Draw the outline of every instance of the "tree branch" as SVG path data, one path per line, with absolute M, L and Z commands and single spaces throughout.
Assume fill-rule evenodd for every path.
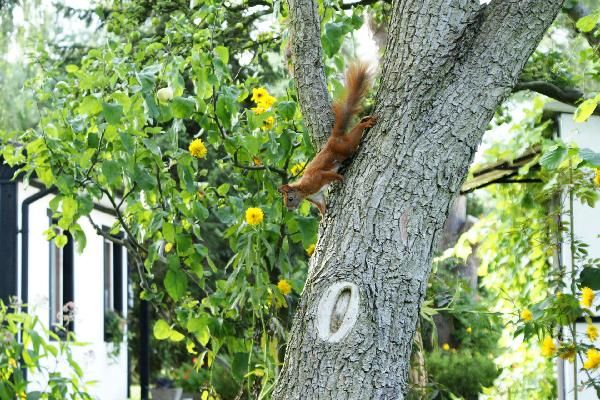
M 362 0 L 353 2 L 349 3 L 346 3 L 342 2 L 341 7 L 343 9 L 350 9 L 355 6 L 362 6 L 371 5 L 380 2 L 391 3 L 391 0 Z
M 288 176 L 286 171 L 273 166 L 261 165 L 253 165 L 255 166 L 241 164 L 238 160 L 237 154 L 239 149 L 234 152 L 233 159 L 234 165 L 239 168 L 247 170 L 255 170 L 253 171 L 262 170 L 267 170 L 276 173 L 281 176 L 284 181 L 287 182 Z
M 324 145 L 330 133 L 334 120 L 331 102 L 327 89 L 325 73 L 323 69 L 320 27 L 320 21 L 316 0 L 288 0 L 290 17 L 290 39 L 292 51 L 292 61 L 298 98 L 304 121 L 310 133 L 313 144 L 318 150 Z
M 584 95 L 581 91 L 575 88 L 562 88 L 551 82 L 543 81 L 522 81 L 517 83 L 513 90 L 516 91 L 528 90 L 539 93 L 556 100 L 571 105 L 576 106 L 579 101 L 583 99 Z

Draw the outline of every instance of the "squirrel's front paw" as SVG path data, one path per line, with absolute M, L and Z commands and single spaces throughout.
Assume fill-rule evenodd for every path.
M 361 119 L 360 122 L 365 128 L 369 128 L 373 127 L 376 123 L 377 121 L 377 117 L 375 116 L 366 116 Z

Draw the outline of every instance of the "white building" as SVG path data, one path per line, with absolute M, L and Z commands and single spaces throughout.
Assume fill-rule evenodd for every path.
M 82 347 L 73 347 L 72 351 L 75 359 L 83 369 L 85 381 L 97 381 L 90 388 L 90 395 L 102 400 L 122 400 L 128 397 L 128 363 L 127 342 L 121 342 L 119 354 L 115 355 L 114 346 L 105 330 L 105 313 L 119 313 L 124 319 L 127 315 L 128 295 L 127 254 L 122 247 L 99 236 L 86 218 L 79 221 L 87 239 L 87 245 L 80 255 L 71 240 L 62 250 L 45 239 L 44 233 L 52 224 L 49 203 L 54 196 L 53 192 L 34 185 L 27 187 L 21 182 L 10 180 L 14 171 L 0 163 L 0 266 L 3 278 L 0 282 L 0 297 L 5 301 L 14 294 L 29 306 L 28 311 L 38 316 L 45 326 L 54 326 L 60 323 L 64 305 L 72 302 L 75 307 L 74 321 L 63 325 L 69 330 L 74 331 L 77 341 L 88 343 Z M 106 208 L 96 204 L 91 216 L 97 225 L 108 228 L 112 226 L 115 219 Z M 29 390 L 35 390 L 39 385 L 44 386 L 46 378 L 42 375 L 28 374 Z
M 582 149 L 586 148 L 600 154 L 600 117 L 594 116 L 584 123 L 576 123 L 573 118 L 574 108 L 557 103 L 552 103 L 546 107 L 547 114 L 555 119 L 558 136 L 567 143 L 574 143 Z M 593 208 L 575 198 L 573 206 L 574 228 L 575 238 L 589 245 L 587 249 L 591 258 L 600 258 L 600 205 Z M 558 399 L 574 399 L 574 372 L 573 363 L 558 359 Z M 571 260 L 570 241 L 567 237 L 562 240 L 559 259 L 561 267 L 566 271 L 571 271 Z M 589 388 L 577 393 L 578 400 L 594 400 L 598 398 L 595 389 Z M 589 342 L 585 334 L 587 324 L 583 320 L 577 323 L 577 342 Z M 582 361 L 577 359 L 577 384 L 590 380 L 582 367 Z M 570 212 L 569 202 L 564 202 L 563 207 L 563 218 Z M 600 330 L 600 319 L 597 315 L 592 321 Z M 565 337 L 569 337 L 569 333 L 565 329 L 564 333 Z

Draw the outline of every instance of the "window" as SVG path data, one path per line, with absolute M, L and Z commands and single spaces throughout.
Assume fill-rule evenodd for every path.
M 49 291 L 50 327 L 58 336 L 62 338 L 66 337 L 66 332 L 74 330 L 74 315 L 75 311 L 74 300 L 74 280 L 73 257 L 73 247 L 72 238 L 66 231 L 65 234 L 68 239 L 67 243 L 62 249 L 56 246 L 54 242 L 50 242 L 49 247 Z
M 104 239 L 103 243 L 104 265 L 103 277 L 104 275 L 103 292 L 104 314 L 104 341 L 111 341 L 112 330 L 114 327 L 115 320 L 120 321 L 124 312 L 123 303 L 123 253 L 122 246 L 114 243 L 108 239 Z M 106 227 L 103 227 L 106 232 L 110 229 Z

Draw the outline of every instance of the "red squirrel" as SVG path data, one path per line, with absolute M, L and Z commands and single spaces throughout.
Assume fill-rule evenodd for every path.
M 324 191 L 330 183 L 337 180 L 342 181 L 344 177 L 337 172 L 343 162 L 355 153 L 360 143 L 364 130 L 373 127 L 376 122 L 376 117 L 372 116 L 364 117 L 350 132 L 346 134 L 350 119 L 360 111 L 360 102 L 368 88 L 371 80 L 368 65 L 356 63 L 349 67 L 346 73 L 346 94 L 333 104 L 333 111 L 335 119 L 331 135 L 325 145 L 318 153 L 313 160 L 308 163 L 301 178 L 296 182 L 279 186 L 278 191 L 283 194 L 285 206 L 291 210 L 297 208 L 301 201 L 305 199 L 317 206 L 322 216 L 326 214 Z

